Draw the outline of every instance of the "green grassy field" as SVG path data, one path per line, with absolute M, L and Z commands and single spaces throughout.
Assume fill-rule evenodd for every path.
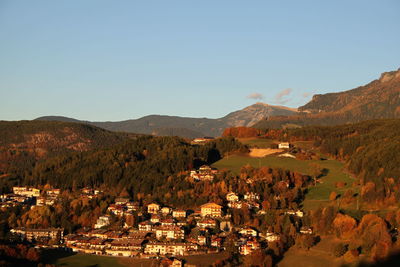
M 306 211 L 317 208 L 318 206 L 326 204 L 329 200 L 329 196 L 332 191 L 334 191 L 340 194 L 344 193 L 347 189 L 351 187 L 354 180 L 351 176 L 344 172 L 344 164 L 336 160 L 310 160 L 304 161 L 291 158 L 286 158 L 273 156 L 269 156 L 262 158 L 254 158 L 246 156 L 236 155 L 232 155 L 221 160 L 213 164 L 213 167 L 220 169 L 227 169 L 238 175 L 241 167 L 248 164 L 254 167 L 260 167 L 265 166 L 275 168 L 280 168 L 299 172 L 305 174 L 312 175 L 313 171 L 313 165 L 318 164 L 322 168 L 327 169 L 327 174 L 319 179 L 322 181 L 314 187 L 310 187 L 309 191 L 303 204 Z M 342 188 L 335 188 L 335 182 L 344 182 L 347 184 Z M 352 189 L 357 193 L 357 187 Z
M 295 246 L 292 247 L 285 253 L 284 258 L 276 265 L 279 267 L 305 266 L 310 267 L 318 267 L 322 266 L 329 267 L 337 267 L 341 266 L 344 262 L 342 258 L 337 258 L 332 255 L 332 247 L 339 242 L 339 241 L 332 237 L 322 237 L 321 241 L 317 245 L 313 247 L 308 251 L 300 249 Z
M 79 254 L 63 252 L 55 250 L 49 250 L 45 252 L 44 261 L 50 264 L 55 264 L 56 266 L 73 267 L 87 267 L 91 266 L 102 267 L 106 267 L 110 266 L 115 267 L 122 267 L 127 266 L 120 263 L 119 258 L 115 257 L 101 256 L 85 254 Z
M 221 253 L 210 254 L 204 255 L 198 255 L 186 256 L 182 257 L 186 262 L 185 267 L 187 263 L 188 264 L 194 265 L 198 267 L 206 267 L 210 266 L 216 261 L 225 259 L 229 257 L 229 254 L 225 252 L 221 252 Z
M 225 259 L 230 256 L 225 252 L 221 252 L 221 253 L 202 255 L 196 255 L 177 257 L 186 261 L 186 264 L 189 264 L 194 265 L 198 267 L 207 267 L 212 265 L 215 261 Z M 119 257 L 119 262 L 126 266 L 151 267 L 158 266 L 159 261 L 155 260 L 143 259 L 127 258 L 121 257 L 120 259 Z
M 359 187 L 353 187 L 352 184 L 356 180 L 344 171 L 344 164 L 338 161 L 334 160 L 326 160 L 324 161 L 320 161 L 319 165 L 328 170 L 328 174 L 320 179 L 322 183 L 319 183 L 315 186 L 310 188 L 308 193 L 304 202 L 304 209 L 309 210 L 314 209 L 328 201 L 329 201 L 329 196 L 332 191 L 334 191 L 339 194 L 343 194 L 350 188 L 352 188 L 354 192 L 359 192 Z M 336 188 L 335 183 L 338 182 L 344 182 L 347 184 L 341 188 Z
M 44 262 L 58 266 L 71 267 L 90 267 L 94 266 L 99 267 L 125 267 L 130 266 L 147 267 L 158 266 L 158 260 L 150 259 L 141 259 L 125 257 L 119 257 L 101 256 L 85 254 L 79 254 L 64 252 L 56 250 L 47 250 L 44 254 Z M 227 258 L 229 255 L 225 252 L 213 254 L 187 256 L 181 257 L 189 264 L 193 264 L 200 267 L 210 266 L 213 262 Z
M 310 170 L 308 164 L 312 161 L 300 161 L 295 159 L 271 156 L 269 156 L 262 158 L 254 158 L 246 156 L 238 155 L 230 155 L 232 156 L 226 157 L 215 163 L 212 166 L 219 169 L 227 169 L 231 171 L 236 174 L 239 174 L 241 167 L 248 164 L 254 167 L 260 167 L 264 166 L 276 168 L 281 168 L 286 169 L 303 173 L 309 173 Z
M 153 259 L 139 259 L 133 258 L 121 257 L 118 259 L 120 264 L 127 267 L 129 266 L 146 267 L 154 267 L 159 265 L 159 260 Z

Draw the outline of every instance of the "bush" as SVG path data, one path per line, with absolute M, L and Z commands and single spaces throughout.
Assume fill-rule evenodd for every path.
M 342 188 L 346 186 L 348 184 L 342 181 L 338 181 L 340 182 L 336 182 L 335 185 L 336 188 Z
M 318 236 L 312 235 L 308 235 L 308 234 L 306 235 L 299 235 L 296 240 L 296 245 L 300 248 L 305 249 L 303 250 L 308 250 L 319 242 L 320 238 Z
M 349 263 L 354 262 L 357 260 L 358 260 L 358 251 L 356 250 L 351 250 L 347 251 L 344 255 L 344 260 Z
M 338 243 L 340 244 L 335 245 L 333 249 L 333 255 L 336 257 L 340 257 L 344 255 L 347 251 L 348 249 L 348 245 L 343 243 Z

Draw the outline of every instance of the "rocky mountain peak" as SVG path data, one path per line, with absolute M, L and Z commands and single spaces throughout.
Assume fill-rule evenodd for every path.
M 400 79 L 400 68 L 396 71 L 386 72 L 382 73 L 379 80 L 382 82 L 386 82 L 396 79 Z

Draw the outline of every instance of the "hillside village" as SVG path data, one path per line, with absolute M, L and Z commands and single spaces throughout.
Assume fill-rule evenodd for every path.
M 400 0 L 368 1 L 120 1 L 73 0 L 47 1 L 4 1 L 0 2 L 1 51 L 0 110 L 0 267 L 335 267 L 385 267 L 400 266 L 400 45 Z
M 279 241 L 281 236 L 272 229 L 265 231 L 243 224 L 234 224 L 232 218 L 234 210 L 247 210 L 256 216 L 265 214 L 266 210 L 261 205 L 262 198 L 258 193 L 252 192 L 241 194 L 231 191 L 225 195 L 225 201 L 220 204 L 210 202 L 190 209 L 179 209 L 165 203 L 150 203 L 146 204 L 132 201 L 126 197 L 117 197 L 107 208 L 105 214 L 99 216 L 95 224 L 90 227 L 78 229 L 74 232 L 64 235 L 64 229 L 58 228 L 16 228 L 11 230 L 17 239 L 32 242 L 41 248 L 54 247 L 75 252 L 100 255 L 146 258 L 169 256 L 177 257 L 187 255 L 201 255 L 231 250 L 234 245 L 241 255 L 248 255 L 261 248 L 267 248 L 271 242 Z M 13 187 L 13 194 L 5 194 L 1 196 L 2 208 L 13 207 L 20 205 L 30 206 L 31 210 L 44 205 L 53 206 L 64 193 L 59 189 L 49 188 L 42 190 L 31 187 Z M 211 182 L 219 171 L 203 164 L 199 169 L 188 171 L 188 178 L 193 182 Z M 95 199 L 105 194 L 99 190 L 88 188 L 82 188 L 80 198 Z M 286 209 L 281 211 L 282 215 L 303 218 L 303 212 L 299 210 Z M 298 234 L 309 235 L 313 233 L 312 229 L 298 226 Z M 118 221 L 125 221 L 122 226 Z
M 371 183 L 361 186 L 355 178 L 344 172 L 344 164 L 322 153 L 316 142 L 298 141 L 297 136 L 292 139 L 285 137 L 282 131 L 262 132 L 265 137 L 239 139 L 246 147 L 235 144 L 235 139 L 231 137 L 194 145 L 196 157 L 182 164 L 185 168 L 148 183 L 150 175 L 129 187 L 116 185 L 117 189 L 89 186 L 90 182 L 70 186 L 60 179 L 62 188 L 53 187 L 51 183 L 12 187 L 12 193 L 1 194 L 1 211 L 8 216 L 9 232 L 6 237 L 13 244 L 23 244 L 34 247 L 43 253 L 55 250 L 59 252 L 80 255 L 153 261 L 168 266 L 191 266 L 185 259 L 205 256 L 214 258 L 207 263 L 222 267 L 227 264 L 252 266 L 252 262 L 263 262 L 270 266 L 290 258 L 285 255 L 296 253 L 306 253 L 319 245 L 328 247 L 328 253 L 335 253 L 337 262 L 346 255 L 346 261 L 353 262 L 377 255 L 381 251 L 371 250 L 376 240 L 383 240 L 392 247 L 398 235 L 394 212 L 389 219 L 392 227 L 377 215 L 367 214 L 370 199 L 378 195 L 368 191 Z M 218 143 L 225 145 L 234 144 L 236 153 L 214 153 Z M 208 157 L 220 154 L 225 156 L 215 163 L 207 164 Z M 143 156 L 153 155 L 159 148 L 159 143 L 151 150 L 143 149 Z M 124 155 L 119 166 L 129 167 L 131 158 Z M 364 225 L 371 221 L 379 226 L 381 231 L 377 232 Z M 110 162 L 115 164 L 115 153 L 111 153 Z M 371 238 L 359 238 L 371 231 Z M 392 198 L 387 198 L 385 203 L 394 203 Z M 354 212 L 358 217 L 352 217 L 346 212 Z M 189 155 L 182 149 L 182 155 Z M 168 154 L 162 152 L 161 158 Z M 273 140 L 266 137 L 276 136 Z M 386 182 L 392 185 L 391 179 Z

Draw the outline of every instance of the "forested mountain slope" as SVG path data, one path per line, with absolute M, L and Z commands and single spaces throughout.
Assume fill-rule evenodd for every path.
M 120 145 L 116 145 L 110 148 L 64 154 L 38 162 L 32 170 L 31 174 L 24 178 L 24 184 L 39 185 L 49 184 L 55 187 L 65 189 L 74 189 L 86 187 L 111 189 L 116 191 L 126 189 L 134 195 L 140 193 L 145 195 L 150 194 L 156 197 L 164 195 L 174 189 L 184 188 L 188 182 L 179 176 L 180 172 L 190 170 L 203 164 L 210 164 L 220 159 L 226 153 L 234 151 L 247 152 L 247 148 L 233 138 L 220 138 L 203 145 L 191 145 L 179 137 L 159 137 L 143 136 Z
M 38 160 L 48 157 L 74 151 L 87 151 L 112 146 L 124 142 L 134 136 L 120 133 L 115 133 L 89 125 L 74 123 L 46 121 L 0 121 L 0 175 L 18 172 L 22 173 L 31 167 Z
M 400 119 L 389 119 L 387 120 L 379 120 L 365 121 L 361 123 L 327 127 L 313 126 L 290 130 L 286 133 L 289 140 L 313 140 L 315 146 L 320 147 L 321 151 L 331 155 L 347 163 L 348 170 L 357 175 L 361 179 L 362 185 L 372 181 L 376 187 L 376 192 L 382 196 L 390 192 L 389 188 L 400 187 L 400 155 L 398 152 L 400 149 Z M 394 180 L 388 184 L 390 177 Z

